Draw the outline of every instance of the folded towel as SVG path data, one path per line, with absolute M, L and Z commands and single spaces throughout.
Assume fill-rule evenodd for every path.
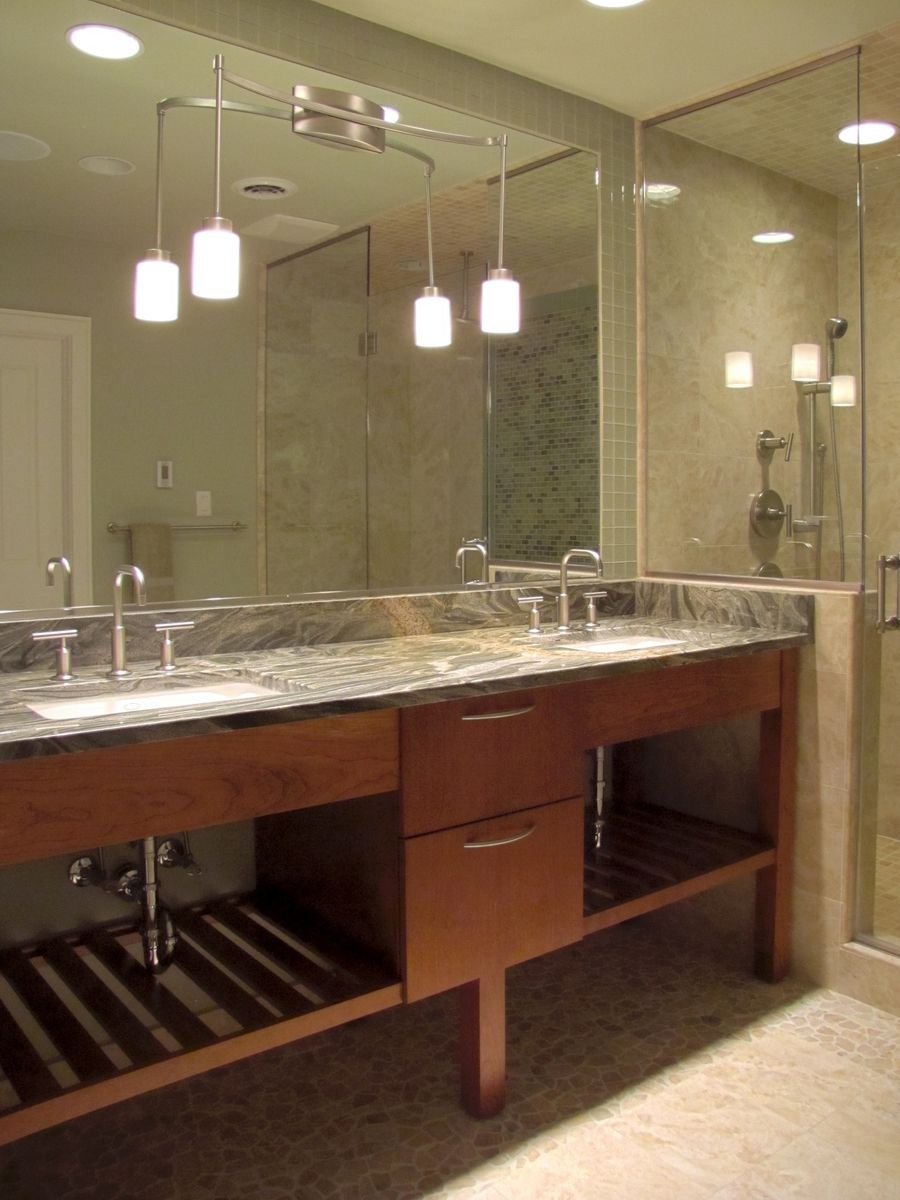
M 171 527 L 167 524 L 131 523 L 131 562 L 143 571 L 145 579 L 145 592 L 147 601 L 152 602 L 171 600 L 175 598 L 175 588 L 172 559 Z

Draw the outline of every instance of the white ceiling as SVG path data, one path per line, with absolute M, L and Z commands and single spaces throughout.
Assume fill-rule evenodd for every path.
M 597 9 L 580 0 L 450 0 L 326 0 L 328 6 L 418 37 L 595 100 L 640 118 L 657 114 L 843 46 L 900 19 L 900 0 L 650 0 L 630 9 Z

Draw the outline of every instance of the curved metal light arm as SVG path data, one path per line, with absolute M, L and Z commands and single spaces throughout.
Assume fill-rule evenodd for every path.
M 489 147 L 501 145 L 506 134 L 494 135 L 484 138 L 435 130 L 429 128 L 389 122 L 354 111 L 352 118 L 355 123 L 391 131 L 453 144 Z M 243 89 L 287 105 L 323 115 L 347 120 L 347 110 L 304 99 L 300 102 L 297 97 L 281 92 L 224 70 L 223 77 L 225 81 Z
M 191 97 L 170 97 L 164 99 L 157 104 L 157 114 L 164 113 L 179 108 L 206 108 L 213 109 L 217 106 L 215 98 Z M 221 105 L 224 110 L 242 112 L 248 114 L 268 117 L 290 121 L 292 115 L 281 110 L 262 106 L 224 100 Z

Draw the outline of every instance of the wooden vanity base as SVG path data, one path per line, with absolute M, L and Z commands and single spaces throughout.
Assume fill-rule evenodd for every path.
M 14 863 L 120 840 L 237 820 L 257 820 L 259 894 L 175 914 L 181 937 L 173 969 L 157 978 L 143 972 L 134 925 L 89 930 L 0 954 L 0 975 L 17 1000 L 0 1007 L 0 1065 L 19 1101 L 0 1115 L 0 1144 L 135 1095 L 380 1010 L 456 987 L 460 1001 L 462 1102 L 468 1113 L 484 1119 L 502 1111 L 506 1090 L 505 976 L 507 967 L 745 875 L 756 874 L 756 972 L 762 979 L 780 980 L 788 970 L 796 723 L 797 650 L 756 654 L 390 711 L 364 712 L 195 738 L 0 763 L 0 862 Z M 629 794 L 628 777 L 607 813 L 600 848 L 584 847 L 584 766 L 592 749 L 751 714 L 760 714 L 759 817 L 755 835 L 701 820 Z M 318 901 L 328 920 L 344 918 L 342 940 L 323 939 L 321 918 L 289 912 Z M 48 1065 L 28 1035 L 24 1008 L 59 1052 Z M 199 1011 L 178 994 L 181 975 L 210 1001 Z M 136 1019 L 116 989 L 126 990 L 153 1019 L 150 1026 Z M 384 918 L 384 936 L 359 936 L 374 912 Z M 85 1009 L 107 1035 L 97 1042 L 83 1023 Z M 355 943 L 368 947 L 368 958 L 349 948 Z M 315 883 L 304 899 L 303 877 Z

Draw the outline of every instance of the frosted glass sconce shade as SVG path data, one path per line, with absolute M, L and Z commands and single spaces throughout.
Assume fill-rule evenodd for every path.
M 751 351 L 732 351 L 725 354 L 725 381 L 726 387 L 736 389 L 753 387 L 753 361 Z
M 837 375 L 831 378 L 831 404 L 835 407 L 852 407 L 856 405 L 856 381 L 853 375 Z
M 179 268 L 171 259 L 168 251 L 154 248 L 148 251 L 145 258 L 136 265 L 134 283 L 134 317 L 139 320 L 155 322 L 168 322 L 177 320 L 179 308 Z
M 821 361 L 821 350 L 819 344 L 793 344 L 791 358 L 791 379 L 796 382 L 816 382 L 820 379 Z
M 441 294 L 437 287 L 429 286 L 424 289 L 423 295 L 416 299 L 414 309 L 415 345 L 422 348 L 445 347 L 450 345 L 452 341 L 451 308 L 449 299 Z
M 239 293 L 240 271 L 240 238 L 233 232 L 229 219 L 214 216 L 205 222 L 203 228 L 194 234 L 192 254 L 192 293 L 198 297 L 210 299 L 228 299 L 237 297 Z
M 518 333 L 520 326 L 520 286 L 507 268 L 496 268 L 488 271 L 488 277 L 482 285 L 481 302 L 481 328 L 483 332 L 494 334 L 509 334 Z

